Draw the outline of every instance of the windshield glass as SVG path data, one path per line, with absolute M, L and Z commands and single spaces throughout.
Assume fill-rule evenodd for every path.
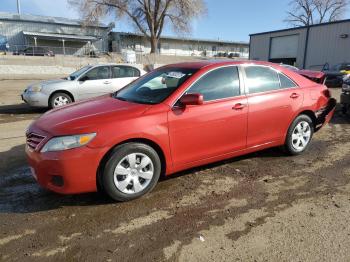
M 69 80 L 74 80 L 84 73 L 85 72 L 93 66 L 86 66 L 76 71 L 70 75 L 69 76 Z
M 341 66 L 342 65 L 337 64 L 337 65 L 332 66 L 330 70 L 333 71 L 339 71 Z
M 162 102 L 168 97 L 181 85 L 195 73 L 198 69 L 184 68 L 165 68 L 156 70 L 140 78 L 115 94 L 115 98 L 126 101 L 145 104 L 157 104 Z

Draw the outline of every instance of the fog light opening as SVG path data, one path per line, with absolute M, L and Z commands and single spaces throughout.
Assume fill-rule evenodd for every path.
M 52 184 L 56 186 L 61 187 L 64 185 L 64 181 L 62 176 L 54 175 L 53 177 L 52 175 L 51 182 Z

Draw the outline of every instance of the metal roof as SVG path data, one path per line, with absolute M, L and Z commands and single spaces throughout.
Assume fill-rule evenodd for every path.
M 47 33 L 37 32 L 31 32 L 23 31 L 24 36 L 25 35 L 41 37 L 48 38 L 63 39 L 68 40 L 66 39 L 75 40 L 80 40 L 93 41 L 97 40 L 97 38 L 93 36 L 76 35 L 58 34 Z
M 216 39 L 218 40 L 213 39 L 195 38 L 182 37 L 168 36 L 161 36 L 161 39 L 178 40 L 196 42 L 206 42 L 213 43 L 232 44 L 236 44 L 247 45 L 248 47 L 249 43 L 248 42 L 240 41 L 228 41 L 222 40 Z M 139 33 L 121 32 L 111 32 L 117 34 L 129 36 L 135 36 L 144 37 L 144 35 Z
M 60 17 L 43 16 L 27 14 L 21 14 L 5 12 L 0 12 L 0 20 L 19 21 L 25 21 L 41 23 L 47 23 L 56 24 L 67 25 L 82 26 L 83 22 L 82 20 L 76 19 L 72 19 Z M 100 23 L 98 24 L 92 25 L 89 27 L 96 27 L 107 28 L 110 26 Z
M 324 26 L 341 23 L 346 23 L 350 22 L 350 19 L 344 19 L 346 20 L 341 20 L 330 22 L 323 23 L 310 25 L 308 26 L 303 26 L 295 27 L 284 29 L 269 31 L 259 33 L 255 33 L 249 35 L 251 36 L 262 35 L 266 34 L 282 32 L 289 31 L 297 30 L 315 27 Z

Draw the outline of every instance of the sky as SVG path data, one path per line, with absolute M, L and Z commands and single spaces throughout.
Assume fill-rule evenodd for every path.
M 289 27 L 284 21 L 290 0 L 205 0 L 207 5 L 208 12 L 206 16 L 193 22 L 191 37 L 235 41 L 249 41 L 249 34 L 281 29 Z M 67 0 L 21 0 L 21 9 L 22 13 L 73 18 L 78 19 L 80 17 L 78 12 L 68 5 Z M 0 11 L 11 12 L 16 12 L 16 0 L 0 0 Z M 134 32 L 135 29 L 124 21 L 115 21 L 116 26 L 114 31 L 119 31 Z M 176 35 L 167 28 L 162 35 Z M 110 18 L 104 20 L 105 23 L 112 22 Z M 349 18 L 350 14 L 348 11 L 344 18 Z

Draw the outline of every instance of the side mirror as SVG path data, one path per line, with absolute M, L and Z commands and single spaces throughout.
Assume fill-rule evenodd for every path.
M 86 76 L 84 76 L 80 78 L 79 81 L 80 82 L 84 82 L 89 79 L 88 78 L 87 76 Z
M 181 97 L 179 101 L 181 104 L 182 105 L 202 105 L 203 103 L 203 95 L 198 93 L 194 93 L 196 94 L 186 94 Z

